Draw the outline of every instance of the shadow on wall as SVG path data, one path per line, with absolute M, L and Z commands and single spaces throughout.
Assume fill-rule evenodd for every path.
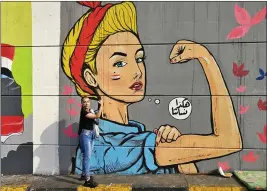
M 28 143 L 20 144 L 18 147 L 16 151 L 9 151 L 6 157 L 2 158 L 1 161 L 1 173 L 5 175 L 24 174 L 32 174 L 33 172 L 33 143 L 31 142 L 26 142 Z
M 73 170 L 71 169 L 75 169 L 75 164 L 73 166 L 73 162 L 75 163 L 75 155 L 78 144 L 78 138 L 69 138 L 63 133 L 63 129 L 68 126 L 65 119 L 58 122 L 60 123 L 54 123 L 45 129 L 41 136 L 40 141 L 41 139 L 41 144 L 34 152 L 34 156 L 38 156 L 38 163 L 37 167 L 34 171 L 38 174 L 57 173 L 57 170 L 61 175 L 68 174 Z M 55 132 L 55 129 L 58 129 L 58 143 L 53 143 L 49 141 Z M 73 132 L 78 132 L 78 123 L 72 123 Z M 55 169 L 56 166 L 59 169 Z
M 77 147 L 79 143 L 79 137 L 71 138 L 67 136 L 63 133 L 63 129 L 66 129 L 69 125 L 70 124 L 67 124 L 65 120 L 63 120 L 59 122 L 58 137 L 59 135 L 58 141 L 59 139 L 59 147 L 58 151 L 59 155 L 59 170 L 60 174 L 64 174 L 73 173 L 75 172 L 75 159 Z M 77 134 L 78 133 L 79 125 L 76 121 L 75 123 L 71 124 L 72 130 L 74 134 Z

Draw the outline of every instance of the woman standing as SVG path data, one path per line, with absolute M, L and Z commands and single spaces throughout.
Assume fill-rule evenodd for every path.
M 90 108 L 90 99 L 87 97 L 83 97 L 81 100 L 82 104 L 82 108 L 81 113 L 79 126 L 80 140 L 80 145 L 81 151 L 83 154 L 83 159 L 82 172 L 81 179 L 85 180 L 84 186 L 89 187 L 96 187 L 98 184 L 94 181 L 94 177 L 90 176 L 89 163 L 91 155 L 94 145 L 94 140 L 96 137 L 96 133 L 94 128 L 95 120 L 99 118 L 101 114 L 102 110 L 102 106 L 101 101 L 97 103 L 99 103 L 99 112 L 95 115 Z
M 90 171 L 95 174 L 108 174 L 112 173 L 125 174 L 168 173 L 175 173 L 180 172 L 193 173 L 198 172 L 194 162 L 228 155 L 240 151 L 242 147 L 242 142 L 231 98 L 229 94 L 221 72 L 212 54 L 203 45 L 188 41 L 177 41 L 168 59 L 172 64 L 186 62 L 194 59 L 198 60 L 203 68 L 209 84 L 211 95 L 212 118 L 211 123 L 211 134 L 191 134 L 181 135 L 176 127 L 165 125 L 161 126 L 156 133 L 146 130 L 144 125 L 138 122 L 130 120 L 128 114 L 128 106 L 144 99 L 146 87 L 145 51 L 140 41 L 137 27 L 136 8 L 132 2 L 124 2 L 117 4 L 108 4 L 101 6 L 100 2 L 79 2 L 91 9 L 81 17 L 70 31 L 64 43 L 62 54 L 62 67 L 65 73 L 75 85 L 78 95 L 85 96 L 98 100 L 102 95 L 103 105 L 103 110 L 100 121 L 100 135 L 96 142 L 97 149 L 93 152 L 90 162 Z M 81 173 L 82 161 L 87 160 L 83 158 L 79 149 L 76 156 L 76 173 Z M 231 135 L 231 141 L 228 140 Z

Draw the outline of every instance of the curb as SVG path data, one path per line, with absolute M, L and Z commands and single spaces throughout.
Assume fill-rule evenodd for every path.
M 215 186 L 195 185 L 189 185 L 189 187 L 178 188 L 162 187 L 151 187 L 137 186 L 126 184 L 119 184 L 107 185 L 101 184 L 96 188 L 89 188 L 81 186 L 79 186 L 76 188 L 33 188 L 32 189 L 30 185 L 8 186 L 3 186 L 0 191 L 246 191 L 248 190 L 244 187 L 222 186 Z
M 87 188 L 82 186 L 78 186 L 77 191 L 132 191 L 132 185 L 126 184 L 116 184 L 106 185 L 100 184 L 97 188 L 91 189 L 93 188 Z
M 20 185 L 16 186 L 3 186 L 1 187 L 1 191 L 27 191 L 30 185 Z
M 240 187 L 226 186 L 213 186 L 197 185 L 189 185 L 189 189 L 187 190 L 192 191 L 246 191 L 248 190 L 244 187 Z
M 188 188 L 186 187 L 181 188 L 173 187 L 174 188 L 168 187 L 149 187 L 151 188 L 145 187 L 146 188 L 142 187 L 134 187 L 133 186 L 132 191 L 188 191 Z

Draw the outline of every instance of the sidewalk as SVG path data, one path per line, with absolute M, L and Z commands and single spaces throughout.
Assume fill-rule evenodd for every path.
M 78 180 L 78 176 L 74 175 L 60 176 L 37 176 L 33 175 L 13 176 L 3 176 L 1 179 L 1 191 L 45 191 L 90 191 L 142 191 L 187 191 L 246 191 L 246 188 L 233 177 L 231 178 L 225 178 L 217 176 L 212 175 L 188 175 L 178 174 L 176 175 L 146 175 L 128 176 L 106 175 L 99 175 L 95 177 L 100 184 L 98 188 L 93 189 L 87 188 L 82 187 L 83 182 Z

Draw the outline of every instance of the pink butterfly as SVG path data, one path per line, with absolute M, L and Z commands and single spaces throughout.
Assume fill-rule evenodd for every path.
M 79 113 L 74 109 L 67 109 L 67 113 L 72 116 L 75 116 Z
M 265 19 L 266 11 L 266 7 L 265 7 L 256 13 L 252 19 L 251 17 L 247 10 L 244 8 L 239 7 L 236 3 L 235 5 L 235 10 L 234 8 L 235 13 L 235 17 L 237 22 L 240 26 L 239 26 L 235 28 L 228 34 L 227 39 L 237 39 L 242 37 L 249 31 L 250 27 L 251 27 L 258 24 L 263 20 Z
M 67 104 L 71 104 L 75 103 L 76 99 L 75 101 L 75 98 L 69 98 L 67 102 L 69 103 Z
M 240 114 L 245 114 L 249 109 L 249 105 L 245 106 L 240 105 L 239 115 Z
M 78 102 L 78 103 L 75 104 L 80 108 L 82 107 L 82 104 Z
M 236 91 L 241 93 L 246 91 L 246 86 L 239 85 L 241 86 L 237 88 L 236 87 Z
M 221 167 L 222 169 L 222 170 L 226 171 L 230 169 L 229 165 L 227 161 L 223 162 L 218 162 L 218 167 Z
M 66 128 L 63 128 L 63 132 L 67 137 L 74 138 L 78 137 L 78 134 L 74 132 L 73 133 L 72 125 L 70 125 Z
M 73 88 L 69 86 L 65 85 L 64 86 L 64 91 L 61 93 L 64 95 L 71 95 L 71 94 L 73 90 Z

